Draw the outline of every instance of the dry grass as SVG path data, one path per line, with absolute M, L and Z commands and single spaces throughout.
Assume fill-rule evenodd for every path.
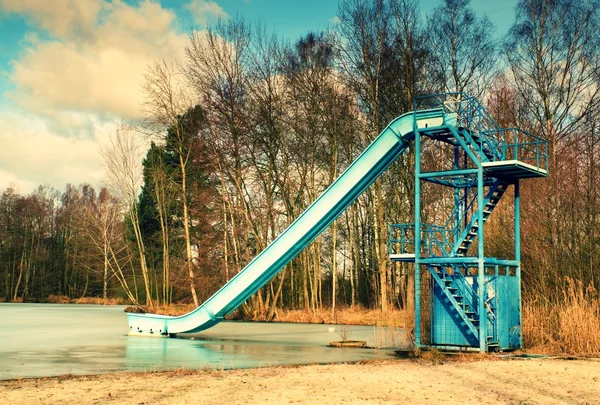
M 558 303 L 536 300 L 525 302 L 523 308 L 523 335 L 525 347 L 530 351 L 547 353 L 577 355 L 600 355 L 600 299 L 597 291 L 592 287 L 584 287 L 581 282 L 567 278 L 562 301 Z
M 343 307 L 336 309 L 335 316 L 330 309 L 326 308 L 317 310 L 290 310 L 282 309 L 278 310 L 274 322 L 306 323 L 335 324 L 356 325 L 376 325 L 384 327 L 392 326 L 399 327 L 411 327 L 413 322 L 413 317 L 404 310 L 392 309 L 386 313 L 382 313 L 380 309 L 368 309 L 357 306 L 352 307 Z
M 81 304 L 104 305 L 123 305 L 127 303 L 124 300 L 119 298 L 110 298 L 104 299 L 100 297 L 91 297 L 71 298 L 66 296 L 60 295 L 50 295 L 47 299 L 47 303 L 72 304 Z
M 109 298 L 105 299 L 97 297 L 83 297 L 75 300 L 74 302 L 77 304 L 82 304 L 105 305 L 123 305 L 127 303 L 125 300 L 118 298 Z
M 171 304 L 167 305 L 161 305 L 156 307 L 151 310 L 151 312 L 163 315 L 176 316 L 182 315 L 188 313 L 192 311 L 196 308 L 194 304 Z
M 49 295 L 47 299 L 49 303 L 66 304 L 75 302 L 72 299 L 66 296 L 62 295 Z

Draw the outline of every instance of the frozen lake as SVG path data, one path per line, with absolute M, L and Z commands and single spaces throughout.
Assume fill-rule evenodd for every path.
M 126 371 L 141 371 L 212 368 L 221 369 L 316 363 L 332 363 L 387 358 L 392 354 L 390 350 L 340 348 L 326 347 L 330 341 L 341 340 L 338 325 L 232 322 L 224 322 L 204 332 L 176 339 L 129 337 L 124 306 L 65 305 L 59 304 L 0 304 L 0 379 L 52 376 L 68 374 L 79 375 Z M 369 346 L 392 346 L 402 339 L 401 332 L 392 332 L 386 328 L 365 326 L 350 326 L 348 339 L 365 340 Z

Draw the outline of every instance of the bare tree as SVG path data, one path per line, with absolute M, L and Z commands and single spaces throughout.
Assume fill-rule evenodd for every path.
M 433 91 L 433 84 L 435 77 L 431 77 L 431 64 L 427 39 L 428 32 L 420 14 L 419 4 L 418 0 L 390 0 L 391 13 L 395 26 L 391 52 L 392 68 L 396 73 L 397 88 L 392 97 L 402 102 L 401 111 L 393 111 L 396 113 L 410 111 L 413 107 L 413 102 L 416 96 Z
M 282 52 L 280 43 L 276 37 L 268 34 L 264 26 L 259 25 L 252 32 L 247 61 L 248 67 L 247 105 L 248 109 L 248 136 L 251 144 L 248 149 L 251 171 L 255 174 L 263 203 L 255 206 L 258 210 L 255 216 L 263 218 L 260 233 L 264 238 L 264 246 L 276 238 L 283 225 L 291 223 L 289 213 L 286 218 L 277 206 L 285 194 L 284 187 L 289 168 L 282 163 L 286 156 L 285 138 L 284 101 L 285 92 L 284 81 L 279 74 L 279 59 Z M 289 264 L 269 285 L 258 292 L 264 305 L 266 319 L 272 319 L 280 300 L 283 287 L 288 271 L 294 264 Z
M 520 125 L 548 139 L 550 148 L 549 157 L 550 179 L 530 189 L 524 188 L 524 196 L 529 191 L 532 201 L 544 201 L 534 207 L 523 207 L 535 221 L 523 223 L 523 229 L 530 229 L 523 240 L 525 260 L 529 262 L 531 271 L 526 276 L 526 282 L 535 291 L 541 291 L 546 295 L 556 292 L 562 285 L 562 275 L 572 272 L 577 276 L 584 267 L 579 257 L 574 257 L 591 235 L 582 237 L 579 229 L 585 211 L 594 212 L 595 198 L 588 199 L 591 205 L 586 209 L 579 205 L 586 199 L 579 197 L 581 190 L 590 189 L 584 182 L 585 178 L 595 170 L 593 166 L 584 167 L 587 158 L 595 154 L 593 140 L 600 102 L 599 70 L 600 72 L 600 1 L 594 0 L 577 2 L 565 0 L 522 0 L 518 2 L 516 20 L 505 41 L 504 51 L 516 91 Z M 532 231 L 538 236 L 531 238 Z
M 152 219 L 157 220 L 160 228 L 160 236 L 162 256 L 162 279 L 161 292 L 163 304 L 170 304 L 172 296 L 171 273 L 171 237 L 173 218 L 172 219 L 173 208 L 177 201 L 177 196 L 179 192 L 173 180 L 169 175 L 169 169 L 165 159 L 164 146 L 157 146 L 153 142 L 147 154 L 146 160 L 143 162 L 144 168 L 144 177 L 145 181 L 140 198 L 140 208 L 144 209 L 145 198 L 149 198 L 156 212 L 150 211 L 156 216 Z M 151 195 L 144 195 L 145 192 Z
M 590 114 L 597 114 L 600 101 L 599 71 L 600 67 L 600 2 L 596 0 L 589 0 L 578 2 L 567 0 L 522 0 L 518 3 L 516 21 L 509 33 L 504 46 L 504 52 L 517 89 L 535 125 L 534 129 L 539 130 L 544 137 L 550 141 L 552 150 L 557 141 L 573 134 Z
M 470 6 L 470 0 L 444 0 L 442 4 L 432 11 L 428 19 L 428 30 L 430 37 L 430 45 L 443 87 L 443 91 L 450 92 L 467 92 L 480 97 L 484 92 L 487 84 L 497 66 L 497 47 L 493 37 L 494 26 L 487 17 L 478 19 Z
M 384 124 L 381 116 L 382 90 L 384 86 L 382 75 L 382 70 L 387 43 L 389 39 L 389 25 L 391 21 L 388 4 L 382 0 L 365 1 L 361 0 L 350 0 L 340 3 L 338 15 L 340 19 L 339 29 L 341 36 L 338 44 L 341 54 L 341 65 L 351 88 L 357 92 L 361 104 L 364 108 L 368 118 L 368 138 L 372 140 L 379 134 Z M 375 205 L 371 213 L 374 219 L 373 223 L 375 255 L 379 275 L 380 303 L 382 311 L 386 312 L 388 307 L 388 288 L 386 244 L 385 235 L 383 189 L 382 180 L 378 178 L 372 189 Z
M 184 113 L 192 107 L 192 102 L 185 89 L 183 78 L 176 67 L 163 61 L 150 67 L 145 76 L 144 91 L 146 95 L 146 100 L 145 104 L 146 112 L 152 124 L 161 132 L 169 131 L 166 147 L 174 151 L 179 161 L 180 179 L 178 183 L 180 187 L 180 198 L 183 216 L 182 222 L 184 233 L 186 265 L 192 297 L 195 305 L 199 305 L 198 299 L 194 282 L 195 277 L 190 230 L 191 219 L 189 211 L 190 204 L 188 194 L 188 169 L 193 149 L 191 143 L 194 137 L 187 133 L 184 127 L 184 122 L 181 118 Z M 161 215 L 161 224 L 166 225 L 165 219 Z
M 104 161 L 106 173 L 105 181 L 110 191 L 126 208 L 126 218 L 130 223 L 134 234 L 140 267 L 144 283 L 145 295 L 145 304 L 152 308 L 153 306 L 149 274 L 146 258 L 146 251 L 143 236 L 141 231 L 138 213 L 138 194 L 141 187 L 142 179 L 141 168 L 142 152 L 136 131 L 132 128 L 121 124 L 112 136 L 109 145 L 101 150 Z
M 252 145 L 247 114 L 248 90 L 248 76 L 247 67 L 251 33 L 250 27 L 241 20 L 237 19 L 226 22 L 221 22 L 205 31 L 193 31 L 186 49 L 187 56 L 185 74 L 190 84 L 206 109 L 213 139 L 211 143 L 220 173 L 223 194 L 231 215 L 229 221 L 233 232 L 232 242 L 235 253 L 237 272 L 257 253 L 265 247 L 267 242 L 266 229 L 255 215 L 257 211 L 255 204 L 259 201 L 250 197 L 255 189 L 253 182 L 254 171 L 251 166 L 251 154 L 249 149 Z M 265 312 L 261 293 L 251 298 L 256 311 Z
M 103 188 L 96 198 L 86 199 L 77 209 L 78 225 L 81 231 L 81 236 L 89 242 L 95 252 L 97 252 L 101 262 L 102 286 L 102 293 L 105 301 L 108 297 L 108 285 L 110 278 L 116 277 L 122 289 L 132 304 L 141 307 L 137 299 L 137 291 L 131 287 L 128 281 L 129 277 L 125 269 L 130 264 L 131 258 L 125 233 L 125 225 L 123 221 L 123 211 L 119 201 L 112 197 L 107 189 Z M 95 193 L 88 196 L 94 197 Z

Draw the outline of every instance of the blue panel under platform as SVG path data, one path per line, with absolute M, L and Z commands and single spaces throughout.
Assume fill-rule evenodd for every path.
M 500 350 L 512 350 L 520 348 L 521 335 L 519 295 L 519 282 L 518 278 L 507 274 L 495 276 L 490 279 L 491 284 L 493 287 L 496 295 L 492 304 L 495 306 L 497 337 Z
M 487 343 L 490 348 L 496 348 L 500 350 L 513 350 L 519 348 L 521 336 L 519 293 L 519 283 L 514 271 L 507 271 L 503 274 L 486 275 L 484 288 L 487 322 Z M 449 301 L 441 286 L 434 283 L 433 288 L 431 327 L 431 346 L 458 347 L 479 346 L 479 337 L 474 335 L 460 317 Z M 476 276 L 467 275 L 463 277 L 453 277 L 457 286 L 464 282 L 466 287 L 462 291 L 466 292 L 471 289 L 470 294 L 464 294 L 463 304 L 467 311 L 479 313 L 477 295 L 479 288 Z

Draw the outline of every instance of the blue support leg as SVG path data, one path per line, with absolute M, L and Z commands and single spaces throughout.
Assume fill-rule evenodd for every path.
M 414 249 L 415 255 L 415 280 L 414 284 L 415 291 L 414 295 L 415 299 L 415 347 L 417 348 L 421 347 L 421 290 L 420 286 L 421 282 L 420 248 L 421 244 L 421 214 L 420 199 L 421 181 L 419 177 L 420 175 L 421 163 L 421 148 L 420 135 L 418 131 L 415 131 L 415 215 L 415 245 Z
M 484 307 L 485 301 L 485 287 L 484 246 L 484 233 L 483 210 L 484 203 L 483 174 L 482 168 L 480 168 L 478 174 L 478 186 L 477 191 L 478 207 L 477 212 L 479 225 L 478 230 L 478 287 L 477 291 L 478 301 L 479 329 L 479 344 L 481 353 L 486 351 L 487 337 L 487 320 L 486 311 Z
M 521 329 L 519 335 L 519 348 L 523 349 L 522 322 L 522 304 L 521 281 L 521 266 L 520 247 L 521 243 L 520 232 L 520 183 L 517 179 L 514 185 L 514 217 L 515 239 L 515 260 L 517 263 L 516 270 L 516 274 L 518 286 L 518 299 L 519 325 Z

